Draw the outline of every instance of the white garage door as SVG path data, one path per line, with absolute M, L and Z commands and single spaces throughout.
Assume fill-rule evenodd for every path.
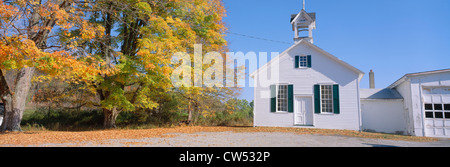
M 450 95 L 445 92 L 443 88 L 435 88 L 430 91 L 424 88 L 424 108 L 425 114 L 424 112 L 425 134 L 426 136 L 435 137 L 450 137 Z

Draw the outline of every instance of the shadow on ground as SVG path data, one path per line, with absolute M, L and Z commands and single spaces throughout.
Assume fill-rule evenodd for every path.
M 377 144 L 363 143 L 361 144 L 369 145 L 373 147 L 398 147 L 400 146 L 389 145 Z

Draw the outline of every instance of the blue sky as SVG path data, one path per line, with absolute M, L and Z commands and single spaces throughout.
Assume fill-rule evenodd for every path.
M 369 88 L 368 74 L 371 68 L 375 73 L 376 88 L 383 88 L 388 86 L 405 74 L 410 73 L 450 68 L 450 0 L 306 0 L 306 12 L 317 12 L 316 21 L 317 29 L 313 31 L 314 44 L 344 61 L 367 73 L 361 81 L 361 88 Z M 227 16 L 225 20 L 230 32 L 278 41 L 287 42 L 280 43 L 249 38 L 229 33 L 226 38 L 231 52 L 241 51 L 245 53 L 252 51 L 257 52 L 282 52 L 293 44 L 293 33 L 289 21 L 290 15 L 298 13 L 302 7 L 302 0 L 224 0 Z M 243 90 L 241 97 L 249 100 L 253 100 L 253 87 Z

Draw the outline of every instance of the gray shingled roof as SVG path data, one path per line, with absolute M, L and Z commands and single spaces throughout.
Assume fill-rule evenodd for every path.
M 314 12 L 310 13 L 307 14 L 315 21 L 316 19 L 316 13 Z
M 291 14 L 291 17 L 290 22 L 294 21 L 293 20 L 297 15 L 298 14 Z
M 386 88 L 384 89 L 360 89 L 360 98 L 363 99 L 403 99 L 403 97 L 394 89 Z

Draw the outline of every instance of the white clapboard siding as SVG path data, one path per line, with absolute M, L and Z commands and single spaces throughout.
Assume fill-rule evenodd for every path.
M 360 124 L 359 118 L 358 79 L 362 75 L 332 59 L 322 51 L 312 47 L 311 44 L 298 44 L 279 55 L 278 63 L 270 63 L 265 67 L 259 69 L 256 73 L 252 74 L 257 79 L 259 74 L 267 74 L 266 70 L 279 69 L 276 73 L 279 77 L 279 81 L 269 81 L 262 83 L 263 86 L 255 86 L 254 119 L 254 125 L 259 126 L 294 127 L 294 117 L 293 113 L 270 113 L 270 85 L 279 83 L 294 84 L 294 96 L 311 97 L 313 102 L 313 87 L 315 84 L 328 83 L 340 85 L 340 114 L 314 114 L 313 119 L 314 125 L 311 127 L 333 129 L 342 129 L 359 130 Z M 312 55 L 312 68 L 296 69 L 294 63 L 296 55 Z M 259 82 L 255 80 L 255 85 Z
M 398 134 L 402 134 L 407 135 L 406 117 L 406 113 L 403 109 L 403 99 L 361 99 L 362 127 L 364 131 L 375 132 L 389 133 Z

